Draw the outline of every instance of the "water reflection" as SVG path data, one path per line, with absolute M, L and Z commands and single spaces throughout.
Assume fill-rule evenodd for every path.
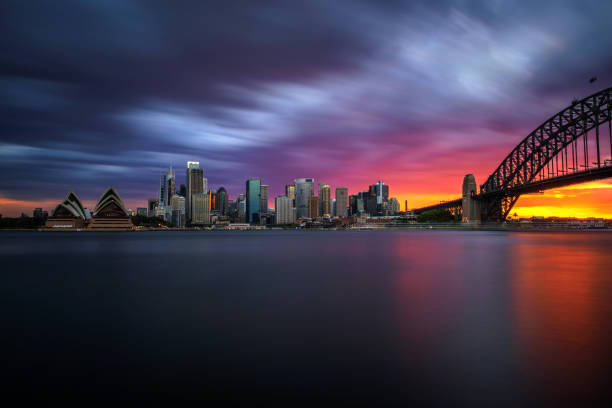
M 525 382 L 530 388 L 543 387 L 557 394 L 559 398 L 569 396 L 585 398 L 598 389 L 611 367 L 610 351 L 612 307 L 609 300 L 612 293 L 612 256 L 610 252 L 610 237 L 606 234 L 552 234 L 522 235 L 513 248 L 514 254 L 513 281 L 515 322 L 521 354 L 521 365 L 527 378 Z
M 71 396 L 75 389 L 88 389 L 96 396 L 110 395 L 111 384 L 129 390 L 154 390 L 204 400 L 232 395 L 243 405 L 253 405 L 253 397 L 284 396 L 291 406 L 304 401 L 323 406 L 332 394 L 339 401 L 379 406 L 382 397 L 417 406 L 523 406 L 532 403 L 583 406 L 610 396 L 606 382 L 612 367 L 612 233 L 523 234 L 496 232 L 405 231 L 337 232 L 272 231 L 259 233 L 17 234 L 0 235 L 0 253 L 4 262 L 0 295 L 9 314 L 3 327 L 11 350 L 18 350 L 5 364 L 14 386 L 29 384 L 33 392 L 45 389 Z

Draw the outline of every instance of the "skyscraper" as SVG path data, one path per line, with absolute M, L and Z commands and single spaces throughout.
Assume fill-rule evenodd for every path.
M 389 215 L 397 215 L 400 211 L 400 205 L 398 200 L 396 200 L 398 199 L 393 197 L 389 199 L 389 209 L 391 214 Z
M 388 201 L 389 191 L 388 185 L 385 185 L 382 181 L 378 181 L 377 183 L 370 186 L 369 190 L 371 195 L 376 197 L 376 204 L 380 205 L 384 202 Z
M 261 205 L 260 201 L 261 179 L 250 179 L 246 181 L 246 222 L 251 223 L 259 224 L 261 217 Z
M 276 220 L 276 224 L 290 224 L 294 222 L 294 213 L 293 208 L 292 199 L 286 196 L 278 196 L 275 200 L 275 208 L 276 212 L 275 214 Z
M 366 210 L 369 214 L 373 215 L 378 214 L 382 214 L 382 208 L 384 203 L 388 202 L 389 193 L 389 189 L 388 185 L 385 185 L 382 181 L 378 181 L 377 183 L 370 186 L 369 189 L 369 197 L 372 201 L 372 204 L 368 199 L 366 205 Z
M 295 208 L 295 185 L 293 185 L 289 184 L 285 186 L 285 195 L 288 197 L 292 200 L 292 204 Z
M 160 207 L 164 207 L 166 205 L 167 195 L 167 174 L 163 172 L 160 176 L 160 185 L 158 195 L 158 202 Z
M 237 209 L 238 217 L 240 220 L 240 222 L 245 222 L 246 220 L 246 198 L 245 194 L 240 194 L 237 200 L 237 205 L 236 203 Z
M 183 227 L 185 224 L 185 197 L 176 194 L 172 196 L 170 203 L 172 210 L 171 221 L 172 219 L 172 224 L 176 227 Z
M 167 174 L 167 194 L 166 199 L 165 201 L 166 205 L 170 205 L 170 202 L 173 195 L 175 195 L 176 191 L 176 177 L 174 171 L 173 172 L 172 167 L 171 165 L 169 171 Z
M 203 192 L 203 170 L 199 168 L 199 162 L 187 161 L 186 182 L 187 183 L 186 190 L 187 193 L 185 202 L 186 216 L 186 222 L 188 223 L 192 221 L 192 196 Z
M 295 196 L 296 216 L 298 219 L 304 217 L 309 217 L 309 198 L 314 196 L 314 178 L 299 178 L 295 180 Z
M 263 183 L 260 187 L 260 215 L 264 215 L 268 213 L 268 190 L 269 186 L 267 185 L 263 185 Z
M 313 219 L 318 217 L 319 207 L 318 201 L 319 203 L 318 197 L 313 195 L 309 197 L 309 212 L 308 217 Z
M 216 198 L 217 198 L 215 190 L 207 190 L 210 192 L 211 206 L 211 211 L 219 209 L 217 207 Z
M 331 190 L 329 184 L 321 184 L 321 182 L 318 186 L 319 213 L 320 216 L 331 216 Z
M 335 192 L 336 202 L 336 206 L 335 215 L 338 217 L 347 217 L 348 197 L 348 189 L 345 187 L 337 187 Z
M 202 180 L 203 190 L 201 191 L 205 192 L 209 190 L 208 183 L 208 179 L 206 177 L 202 177 Z
M 169 172 L 165 173 L 160 176 L 160 183 L 159 202 L 159 206 L 170 206 L 170 201 L 171 197 L 175 194 L 175 174 L 170 166 Z
M 192 201 L 192 218 L 191 223 L 201 225 L 206 224 L 210 224 L 210 193 L 209 191 L 191 195 Z
M 228 195 L 226 190 L 224 187 L 220 187 L 217 191 L 216 193 L 216 197 L 217 211 L 218 209 L 220 215 L 227 215 L 228 213 Z
M 174 210 L 178 210 L 183 212 L 184 214 L 185 210 L 185 198 L 177 194 L 176 194 L 172 196 L 170 203 L 173 209 Z
M 156 215 L 155 212 L 156 208 L 157 208 L 159 203 L 158 199 L 153 198 L 149 198 L 148 201 L 148 215 L 149 217 L 153 217 Z

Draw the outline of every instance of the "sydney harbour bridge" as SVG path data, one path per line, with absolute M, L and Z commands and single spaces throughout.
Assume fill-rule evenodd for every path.
M 463 180 L 463 196 L 458 199 L 414 210 L 418 214 L 428 210 L 439 209 L 448 209 L 457 214 L 461 212 L 463 221 L 472 222 L 500 222 L 505 220 L 521 195 L 596 180 L 612 177 L 612 88 L 607 88 L 583 99 L 572 101 L 571 105 L 551 117 L 534 130 L 515 147 L 480 187 L 478 192 L 474 175 L 468 174 Z

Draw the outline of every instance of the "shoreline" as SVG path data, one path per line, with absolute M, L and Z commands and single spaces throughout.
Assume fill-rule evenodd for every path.
M 523 226 L 503 225 L 460 225 L 438 224 L 425 224 L 421 225 L 401 226 L 383 226 L 369 227 L 369 226 L 346 228 L 273 228 L 231 229 L 179 228 L 143 228 L 130 230 L 110 229 L 103 231 L 99 230 L 79 229 L 47 229 L 43 228 L 35 229 L 0 229 L 0 233 L 5 232 L 56 232 L 77 233 L 106 232 L 124 232 L 128 233 L 149 232 L 206 232 L 210 233 L 221 232 L 259 232 L 282 231 L 299 231 L 303 232 L 320 231 L 336 232 L 339 231 L 488 231 L 511 232 L 612 232 L 612 227 L 587 227 L 575 226 L 571 227 L 565 226 L 521 225 Z

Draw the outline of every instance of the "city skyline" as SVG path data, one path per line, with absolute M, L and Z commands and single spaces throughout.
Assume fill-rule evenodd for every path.
M 264 6 L 237 2 L 234 9 L 204 5 L 188 9 L 172 5 L 56 3 L 51 10 L 41 3 L 5 2 L 2 15 L 1 63 L 7 68 L 1 77 L 0 172 L 10 176 L 0 179 L 0 213 L 12 217 L 39 207 L 50 209 L 74 188 L 87 206 L 95 205 L 99 188 L 113 184 L 128 207 L 141 207 L 160 184 L 153 176 L 172 166 L 178 170 L 188 160 L 199 160 L 212 189 L 224 186 L 234 200 L 247 178 L 258 177 L 270 186 L 268 206 L 282 192 L 288 178 L 311 177 L 332 187 L 345 186 L 354 194 L 375 180 L 383 180 L 394 187 L 394 197 L 413 208 L 458 197 L 464 175 L 473 173 L 479 186 L 522 138 L 571 101 L 612 85 L 612 39 L 599 34 L 607 31 L 612 4 L 600 1 L 517 4 L 513 2 L 475 2 L 466 6 L 449 2 L 399 2 L 384 6 L 373 3 L 316 1 L 295 5 L 271 2 Z M 612 183 L 610 179 L 521 197 L 512 211 L 521 215 L 612 216 Z M 185 183 L 180 172 L 176 185 Z M 244 29 L 228 32 L 227 26 Z

